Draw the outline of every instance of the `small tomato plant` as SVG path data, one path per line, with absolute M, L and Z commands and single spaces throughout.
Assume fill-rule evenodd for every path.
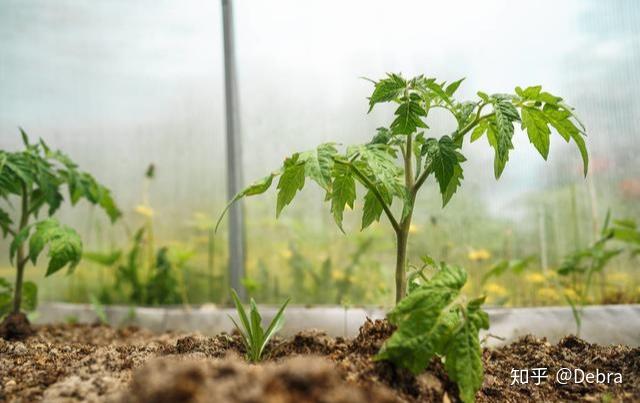
M 29 261 L 34 265 L 45 247 L 49 248 L 46 276 L 52 275 L 66 266 L 72 271 L 80 261 L 82 254 L 82 241 L 76 231 L 52 218 L 63 202 L 62 189 L 66 185 L 72 206 L 82 199 L 101 207 L 112 221 L 116 220 L 121 214 L 107 188 L 97 182 L 90 174 L 80 171 L 75 163 L 62 152 L 51 150 L 42 139 L 37 143 L 30 143 L 27 134 L 20 129 L 25 149 L 21 151 L 11 152 L 0 150 L 0 196 L 6 204 L 0 210 L 0 227 L 4 237 L 10 236 L 12 240 L 10 244 L 10 258 L 16 269 L 16 279 L 13 289 L 13 296 L 9 313 L 3 323 L 10 323 L 20 317 L 24 294 L 29 306 L 33 305 L 31 298 L 35 293 L 34 284 L 23 280 L 25 268 Z M 47 218 L 39 219 L 39 213 L 44 209 Z M 14 198 L 19 201 L 17 210 L 12 202 Z M 12 337 L 10 328 L 6 328 L 7 336 Z M 18 216 L 17 223 L 12 219 L 14 215 Z M 16 210 L 15 214 L 10 214 L 11 210 Z M 29 324 L 24 317 L 23 323 Z
M 369 112 L 379 103 L 393 103 L 396 107 L 393 120 L 388 127 L 380 127 L 369 143 L 350 146 L 340 152 L 336 143 L 323 144 L 312 150 L 296 153 L 285 159 L 283 166 L 235 195 L 229 205 L 240 198 L 264 193 L 278 176 L 276 217 L 289 204 L 309 179 L 317 183 L 325 192 L 334 219 L 341 231 L 345 207 L 353 208 L 357 195 L 357 182 L 365 189 L 361 227 L 365 228 L 385 215 L 396 236 L 395 299 L 398 303 L 406 294 L 407 247 L 410 227 L 417 196 L 428 178 L 434 176 L 442 196 L 443 207 L 462 184 L 463 174 L 465 136 L 470 135 L 471 143 L 484 136 L 494 151 L 494 174 L 497 179 L 502 174 L 512 149 L 516 122 L 526 131 L 530 141 L 544 159 L 548 158 L 552 128 L 567 142 L 572 141 L 579 147 L 586 175 L 588 156 L 584 138 L 585 130 L 571 108 L 559 97 L 544 91 L 538 86 L 515 89 L 515 94 L 495 94 L 477 93 L 478 99 L 461 102 L 453 98 L 463 79 L 447 84 L 421 75 L 407 80 L 399 74 L 388 74 L 384 79 L 373 81 L 374 89 L 369 99 Z M 426 122 L 430 112 L 435 109 L 443 109 L 452 114 L 458 124 L 453 132 L 436 137 L 428 136 L 429 128 Z M 399 206 L 394 214 L 392 208 L 394 203 Z

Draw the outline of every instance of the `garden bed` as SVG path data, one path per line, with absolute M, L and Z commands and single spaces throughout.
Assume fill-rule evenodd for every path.
M 101 325 L 58 324 L 38 326 L 36 335 L 22 342 L 0 340 L 0 400 L 29 402 L 39 400 L 63 402 L 87 401 L 140 402 L 186 401 L 247 402 L 267 401 L 278 402 L 320 401 L 327 402 L 380 402 L 457 401 L 456 387 L 447 377 L 441 365 L 433 360 L 425 373 L 415 376 L 386 362 L 373 362 L 372 358 L 393 329 L 384 321 L 367 321 L 353 339 L 335 338 L 316 331 L 300 332 L 291 337 L 276 339 L 270 343 L 264 364 L 248 365 L 241 359 L 243 348 L 238 336 L 224 333 L 213 337 L 169 332 L 158 334 L 132 327 L 117 329 Z M 506 346 L 484 350 L 485 381 L 476 398 L 481 402 L 528 401 L 638 401 L 640 397 L 640 349 L 626 346 L 598 346 L 569 335 L 555 344 L 528 335 Z M 563 386 L 552 379 L 558 368 L 580 368 L 587 372 L 613 372 L 621 374 L 622 383 L 569 383 Z M 531 383 L 511 386 L 511 369 L 549 368 L 549 378 L 538 385 Z

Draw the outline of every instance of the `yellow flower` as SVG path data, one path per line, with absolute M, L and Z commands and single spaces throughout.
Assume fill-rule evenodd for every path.
M 620 272 L 616 272 L 618 273 L 612 273 L 607 276 L 608 280 L 612 282 L 621 283 L 625 283 L 629 281 L 629 275 L 626 273 Z
M 343 272 L 339 270 L 334 270 L 331 272 L 331 276 L 333 280 L 340 280 L 344 279 L 344 272 Z
M 292 254 L 292 253 L 288 248 L 284 248 L 280 253 L 283 258 L 287 259 L 291 258 Z
M 472 249 L 468 254 L 468 259 L 472 261 L 483 261 L 487 260 L 491 258 L 491 254 L 488 250 L 484 249 L 478 249 L 476 250 Z
M 507 295 L 508 293 L 507 289 L 504 287 L 496 283 L 487 283 L 484 287 L 484 288 L 488 295 L 499 297 L 503 297 Z
M 559 298 L 558 293 L 554 288 L 548 287 L 542 287 L 544 288 L 540 288 L 537 292 L 538 297 L 544 300 L 550 301 L 550 302 L 554 301 L 558 301 Z
M 414 234 L 419 232 L 420 230 L 420 229 L 417 225 L 413 224 L 410 224 L 409 231 L 410 234 Z
M 143 216 L 150 218 L 154 215 L 154 211 L 153 210 L 150 206 L 144 205 L 139 205 L 135 207 L 135 212 Z
M 578 300 L 579 297 L 575 290 L 574 290 L 571 288 L 565 288 L 563 291 L 563 295 L 571 300 L 575 301 Z
M 533 284 L 541 284 L 545 282 L 545 277 L 543 274 L 539 273 L 529 273 L 525 275 L 525 280 Z

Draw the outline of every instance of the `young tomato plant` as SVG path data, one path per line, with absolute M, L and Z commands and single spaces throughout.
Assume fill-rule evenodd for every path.
M 246 350 L 247 358 L 252 362 L 260 362 L 263 352 L 269 341 L 282 327 L 284 323 L 284 310 L 289 302 L 289 298 L 285 301 L 276 314 L 271 323 L 266 330 L 262 328 L 262 319 L 255 302 L 252 297 L 250 301 L 250 311 L 248 316 L 235 290 L 231 289 L 231 293 L 242 328 L 230 315 L 229 317 L 242 337 L 242 340 Z
M 29 261 L 36 265 L 38 257 L 45 247 L 49 248 L 48 256 L 49 260 L 46 275 L 48 276 L 67 266 L 72 270 L 78 265 L 82 255 L 82 242 L 76 231 L 69 227 L 60 224 L 53 216 L 63 201 L 62 189 L 66 184 L 72 206 L 82 198 L 102 208 L 113 222 L 121 215 L 108 189 L 97 182 L 90 174 L 78 170 L 78 166 L 68 157 L 59 151 L 52 151 L 42 139 L 37 143 L 30 143 L 27 134 L 21 130 L 25 150 L 16 152 L 0 151 L 0 196 L 4 201 L 6 207 L 0 208 L 0 227 L 4 237 L 9 236 L 13 239 L 10 244 L 10 258 L 16 269 L 16 279 L 13 289 L 12 305 L 9 313 L 0 326 L 0 334 L 8 338 L 25 336 L 31 332 L 28 321 L 21 311 L 24 294 L 28 297 L 29 305 L 33 305 L 30 301 L 35 292 L 33 283 L 24 282 L 24 270 Z M 48 217 L 40 220 L 37 218 L 43 208 Z M 18 217 L 15 223 L 10 212 L 13 209 Z M 13 198 L 18 200 L 18 209 L 14 208 Z
M 373 81 L 374 89 L 369 99 L 369 112 L 379 103 L 392 103 L 396 105 L 395 116 L 389 127 L 379 128 L 377 134 L 366 144 L 348 146 L 341 152 L 335 143 L 323 144 L 313 150 L 295 153 L 286 159 L 281 168 L 244 189 L 233 198 L 230 204 L 243 197 L 264 193 L 271 186 L 274 179 L 279 176 L 276 215 L 278 216 L 304 186 L 307 179 L 311 179 L 324 189 L 335 223 L 342 231 L 343 213 L 346 206 L 353 208 L 356 197 L 356 182 L 365 189 L 361 228 L 365 228 L 385 215 L 395 233 L 397 246 L 395 271 L 396 303 L 406 295 L 407 247 L 410 227 L 417 195 L 429 177 L 434 176 L 442 196 L 443 206 L 447 204 L 462 183 L 465 138 L 470 132 L 471 142 L 484 136 L 494 151 L 494 171 L 496 179 L 500 177 L 508 161 L 517 122 L 526 131 L 529 139 L 544 159 L 548 157 L 552 127 L 567 142 L 572 140 L 580 150 L 586 174 L 588 158 L 584 137 L 584 128 L 561 98 L 544 91 L 538 86 L 515 89 L 515 94 L 488 94 L 478 91 L 476 100 L 460 102 L 453 97 L 463 79 L 447 84 L 422 76 L 406 79 L 399 74 L 389 74 L 384 79 Z M 426 122 L 430 112 L 436 108 L 448 111 L 456 120 L 457 126 L 453 132 L 437 137 L 427 135 L 429 128 Z M 391 209 L 395 202 L 399 207 L 395 212 Z
M 481 308 L 485 298 L 475 299 L 467 302 L 460 292 L 467 279 L 467 273 L 460 267 L 434 263 L 430 258 L 425 258 L 425 266 L 435 267 L 438 271 L 430 278 L 425 275 L 423 269 L 413 272 L 409 284 L 409 295 L 403 299 L 388 313 L 387 320 L 398 328 L 385 343 L 376 357 L 376 360 L 387 360 L 406 368 L 417 374 L 423 371 L 433 357 L 444 357 L 444 366 L 450 378 L 458 385 L 460 398 L 465 402 L 473 402 L 476 391 L 482 386 L 483 377 L 482 352 L 479 340 L 479 329 L 489 329 L 489 317 Z

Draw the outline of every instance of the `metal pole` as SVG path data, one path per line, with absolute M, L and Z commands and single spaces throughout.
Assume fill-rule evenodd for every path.
M 237 112 L 238 100 L 236 77 L 232 4 L 231 0 L 222 0 L 224 51 L 225 83 L 226 125 L 227 186 L 228 198 L 230 199 L 241 190 L 242 174 L 241 141 L 238 128 L 239 121 Z M 229 251 L 228 263 L 230 283 L 242 299 L 246 298 L 246 293 L 240 281 L 244 277 L 245 259 L 245 251 L 244 222 L 242 203 L 241 199 L 229 209 L 229 231 L 228 235 Z

